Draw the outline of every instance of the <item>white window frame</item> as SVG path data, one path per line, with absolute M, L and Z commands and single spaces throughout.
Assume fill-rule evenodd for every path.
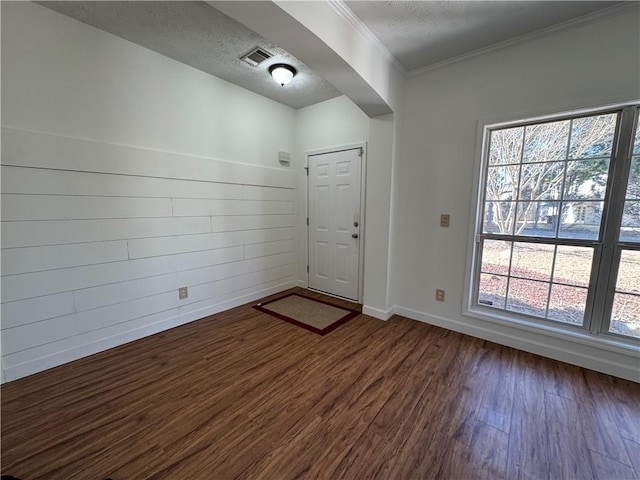
M 561 113 L 495 122 L 486 121 L 478 123 L 478 127 L 473 180 L 473 191 L 469 229 L 471 233 L 469 237 L 462 312 L 464 316 L 478 319 L 507 327 L 574 341 L 625 354 L 640 352 L 640 339 L 608 332 L 611 306 L 621 248 L 602 248 L 602 252 L 598 252 L 598 248 L 594 248 L 594 255 L 600 257 L 593 263 L 614 262 L 614 254 L 617 268 L 611 268 L 608 275 L 598 275 L 598 271 L 592 271 L 589 292 L 589 297 L 587 301 L 587 309 L 600 308 L 601 320 L 584 327 L 541 319 L 479 305 L 475 297 L 479 266 L 478 249 L 479 234 L 483 229 L 484 198 L 486 185 L 485 172 L 491 131 L 500 129 L 621 111 L 620 125 L 624 122 L 636 122 L 629 117 L 636 114 L 640 104 L 640 100 L 631 102 L 590 109 L 566 111 Z M 602 238 L 604 244 L 615 244 L 619 233 L 620 217 L 604 214 L 601 230 L 608 239 Z M 625 192 L 611 189 L 613 193 L 604 208 L 613 208 L 621 215 Z M 621 176 L 611 172 L 608 180 L 607 191 L 611 188 L 609 184 L 615 178 L 619 181 Z M 595 281 L 608 283 L 607 288 L 600 286 L 592 290 L 591 283 Z M 630 139 L 622 138 L 619 143 L 632 148 Z M 612 163 L 614 155 L 620 155 L 620 151 L 612 152 Z M 627 151 L 626 157 L 627 163 L 632 157 Z M 625 162 L 626 174 L 628 175 L 629 165 Z M 617 221 L 617 227 L 610 226 Z M 615 234 L 615 241 L 609 238 Z M 528 241 L 526 236 L 522 241 Z

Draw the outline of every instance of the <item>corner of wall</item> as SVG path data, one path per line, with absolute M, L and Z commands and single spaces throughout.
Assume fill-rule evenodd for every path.
M 373 307 L 367 305 L 363 305 L 362 312 L 364 314 L 375 318 L 381 320 L 386 321 L 390 319 L 394 314 L 395 316 L 396 307 L 394 306 L 390 308 L 385 310 Z

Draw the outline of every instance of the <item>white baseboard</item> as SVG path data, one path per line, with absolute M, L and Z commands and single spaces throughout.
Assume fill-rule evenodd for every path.
M 463 321 L 450 319 L 402 307 L 395 306 L 395 314 L 440 327 L 546 357 L 640 383 L 640 361 L 636 355 L 630 354 L 626 355 L 622 353 L 600 348 L 594 345 L 574 342 L 568 339 L 551 338 L 541 333 L 524 332 L 515 335 L 502 331 L 500 326 L 484 322 L 480 325 L 474 325 Z
M 297 280 L 297 285 L 295 286 L 303 288 L 307 288 L 307 286 L 306 281 L 302 280 Z
M 10 366 L 4 366 L 2 380 L 11 381 L 24 377 L 100 352 L 179 326 L 259 299 L 295 287 L 298 282 L 293 281 L 245 295 L 220 303 L 172 317 L 161 321 L 93 342 L 85 344 L 63 351 L 27 362 Z
M 450 319 L 403 307 L 394 306 L 387 310 L 378 309 L 364 305 L 362 313 L 381 320 L 387 320 L 395 314 L 514 348 L 637 382 L 640 382 L 640 361 L 637 356 L 618 353 L 579 343 L 555 338 L 553 346 L 543 334 L 522 333 L 516 336 L 501 330 L 500 326 L 486 323 L 481 326 L 458 320 Z M 45 370 L 176 327 L 280 292 L 299 285 L 299 280 L 286 283 L 245 295 L 148 325 L 51 355 L 13 366 L 2 366 L 2 382 L 15 380 Z
M 371 316 L 378 319 L 386 321 L 393 316 L 396 312 L 396 307 L 392 307 L 388 310 L 384 310 L 364 305 L 363 304 L 362 312 L 363 314 Z

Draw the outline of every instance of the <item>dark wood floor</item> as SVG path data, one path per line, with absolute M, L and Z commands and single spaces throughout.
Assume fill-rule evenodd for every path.
M 46 479 L 120 480 L 155 479 L 335 479 L 506 478 L 589 479 L 638 479 L 640 468 L 640 385 L 550 360 L 399 317 L 383 322 L 361 315 L 324 338 L 245 306 L 2 386 L 2 472 L 27 480 Z

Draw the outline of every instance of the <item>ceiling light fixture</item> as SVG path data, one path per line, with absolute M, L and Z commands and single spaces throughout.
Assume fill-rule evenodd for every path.
M 274 64 L 269 67 L 269 72 L 272 76 L 276 82 L 283 86 L 289 83 L 293 78 L 297 72 L 295 68 L 287 64 Z

